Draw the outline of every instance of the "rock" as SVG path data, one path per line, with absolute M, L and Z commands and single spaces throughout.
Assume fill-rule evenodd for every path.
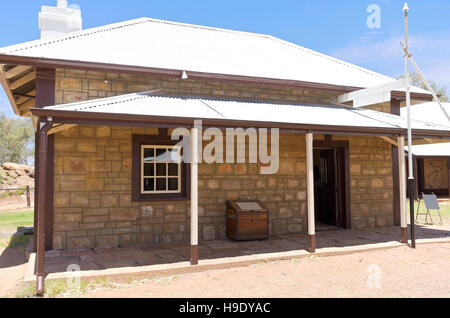
M 24 175 L 28 176 L 28 173 L 24 170 L 15 170 L 15 172 L 17 175 L 18 176 L 26 176 Z
M 9 171 L 8 170 L 8 175 L 13 178 L 17 178 L 18 176 L 18 174 L 13 170 Z
M 16 188 L 23 187 L 27 186 L 34 187 L 34 183 L 35 171 L 34 167 L 13 163 L 3 163 L 0 169 L 0 187 L 9 188 Z
M 14 163 L 3 163 L 3 165 L 2 165 L 5 170 L 21 170 L 28 171 L 30 167 L 25 165 L 22 165 Z
M 21 176 L 17 178 L 16 177 L 15 184 L 20 187 L 27 186 L 34 186 L 34 179 L 31 178 L 27 175 L 23 176 Z

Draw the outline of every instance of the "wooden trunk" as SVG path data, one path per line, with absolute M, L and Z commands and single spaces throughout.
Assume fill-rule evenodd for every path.
M 269 213 L 259 201 L 253 200 L 241 200 L 237 201 L 227 201 L 227 237 L 232 240 L 238 241 L 255 240 L 264 240 L 268 238 L 269 234 Z M 242 209 L 239 205 L 239 203 L 249 203 L 260 207 L 256 209 Z

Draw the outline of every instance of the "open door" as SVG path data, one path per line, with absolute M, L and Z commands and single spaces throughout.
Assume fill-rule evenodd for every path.
M 315 209 L 315 216 L 318 229 L 322 225 L 336 227 L 347 228 L 351 228 L 350 209 L 349 164 L 349 159 L 348 142 L 344 141 L 314 141 L 313 161 L 314 171 Z
M 316 201 L 315 208 L 316 219 L 320 225 L 320 223 L 333 226 L 338 226 L 338 207 L 336 163 L 336 149 L 316 149 L 314 152 L 314 169 L 315 201 Z

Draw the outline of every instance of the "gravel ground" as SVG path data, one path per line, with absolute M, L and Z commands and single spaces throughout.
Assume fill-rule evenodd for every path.
M 415 251 L 405 246 L 392 249 L 329 257 L 314 257 L 303 259 L 256 264 L 248 267 L 218 270 L 145 280 L 138 283 L 125 284 L 118 288 L 98 290 L 81 296 L 84 297 L 190 297 L 198 298 L 213 297 L 450 297 L 450 243 L 418 245 Z

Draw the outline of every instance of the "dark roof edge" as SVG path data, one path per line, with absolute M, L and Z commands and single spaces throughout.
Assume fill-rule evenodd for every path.
M 406 135 L 407 130 L 402 128 L 363 127 L 347 126 L 285 123 L 234 120 L 220 119 L 196 118 L 162 116 L 156 116 L 98 112 L 68 111 L 62 110 L 35 108 L 31 108 L 32 115 L 40 117 L 51 117 L 54 123 L 90 124 L 107 125 L 132 125 L 140 126 L 144 125 L 155 126 L 162 126 L 167 125 L 173 127 L 179 126 L 188 127 L 192 126 L 194 120 L 202 120 L 204 126 L 217 127 L 243 127 L 266 128 L 278 128 L 284 131 L 310 131 L 318 133 L 324 133 L 361 134 L 389 136 L 400 135 Z M 450 131 L 413 129 L 413 135 L 423 138 L 432 137 L 437 138 L 450 137 Z

